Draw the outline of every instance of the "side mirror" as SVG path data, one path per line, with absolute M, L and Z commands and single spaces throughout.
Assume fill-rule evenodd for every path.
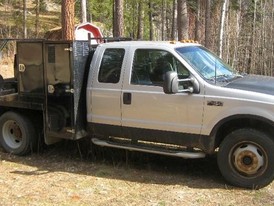
M 168 71 L 170 72 L 166 72 L 164 76 L 164 82 L 163 87 L 164 93 L 169 94 L 174 94 L 178 93 L 178 84 L 179 86 L 178 81 L 178 76 L 176 72 Z
M 166 94 L 175 94 L 180 92 L 181 93 L 194 93 L 192 92 L 198 93 L 199 91 L 199 84 L 197 80 L 193 77 L 188 78 L 184 79 L 178 79 L 178 76 L 176 72 L 175 72 L 169 71 L 171 72 L 167 72 L 164 77 L 164 82 L 163 89 Z M 180 85 L 179 87 L 179 83 L 183 83 L 185 82 L 189 82 L 190 85 L 185 88 L 181 88 L 184 86 Z

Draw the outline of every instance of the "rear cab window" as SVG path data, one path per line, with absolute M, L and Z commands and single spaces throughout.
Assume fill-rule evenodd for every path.
M 101 83 L 111 83 L 115 84 L 119 82 L 120 80 L 122 65 L 125 53 L 125 49 L 111 48 L 110 49 L 106 49 L 104 53 L 99 71 L 98 77 L 98 81 Z

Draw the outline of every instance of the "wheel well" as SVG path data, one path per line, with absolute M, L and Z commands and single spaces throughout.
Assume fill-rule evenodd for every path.
M 270 121 L 263 118 L 257 117 L 242 117 L 238 118 L 234 118 L 226 121 L 224 121 L 218 126 L 213 135 L 215 134 L 215 148 L 219 147 L 220 144 L 227 135 L 233 131 L 242 128 L 251 128 L 264 132 L 268 134 L 273 134 L 274 132 L 274 123 Z

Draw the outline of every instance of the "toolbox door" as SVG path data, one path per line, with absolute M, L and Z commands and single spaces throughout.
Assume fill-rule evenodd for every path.
M 46 131 L 48 137 L 71 139 L 73 139 L 74 135 L 74 110 L 73 95 L 74 91 L 72 81 L 72 77 L 71 72 L 72 68 L 71 53 L 71 42 L 47 42 L 45 45 L 45 60 L 46 82 L 46 91 L 47 95 L 46 106 L 47 113 L 46 111 L 47 125 Z
M 16 72 L 18 80 L 18 91 L 20 95 L 44 95 L 44 84 L 43 61 L 43 42 L 39 42 L 35 41 L 37 42 L 17 42 L 17 67 Z

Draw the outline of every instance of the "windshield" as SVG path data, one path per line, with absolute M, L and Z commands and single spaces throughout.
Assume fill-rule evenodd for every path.
M 229 65 L 225 64 L 222 60 L 212 53 L 205 48 L 200 46 L 192 46 L 188 47 L 181 47 L 176 49 L 176 50 L 184 59 L 185 60 L 205 79 L 211 82 L 228 82 L 240 76 L 237 72 L 232 69 Z

